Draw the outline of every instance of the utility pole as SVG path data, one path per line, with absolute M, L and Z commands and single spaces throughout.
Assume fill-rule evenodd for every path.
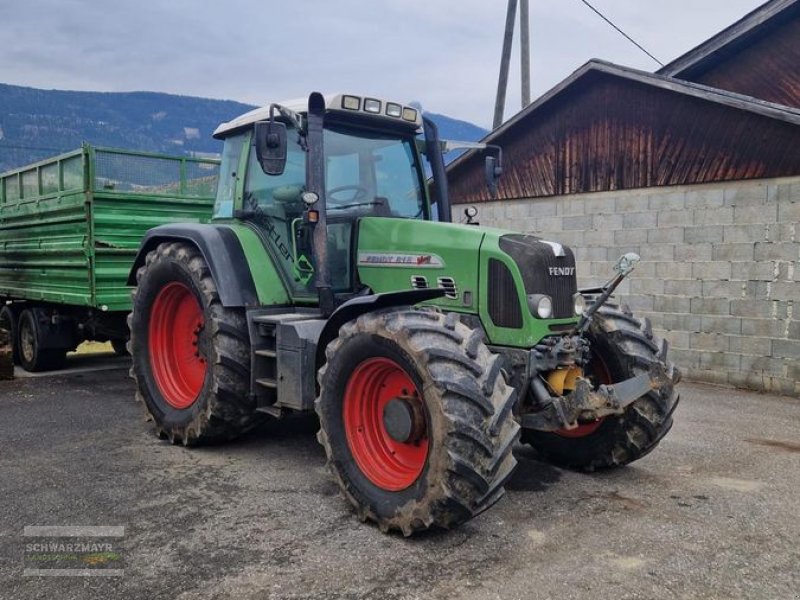
M 508 0 L 508 4 L 499 76 L 493 123 L 493 130 L 502 125 L 506 94 L 509 69 L 517 4 L 517 0 Z
M 521 73 L 521 108 L 523 109 L 530 104 L 531 100 L 530 75 L 530 48 L 529 25 L 529 0 L 520 0 L 520 51 Z

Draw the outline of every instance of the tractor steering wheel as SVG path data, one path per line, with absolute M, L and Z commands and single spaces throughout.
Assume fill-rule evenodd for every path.
M 337 203 L 345 203 L 356 202 L 364 200 L 367 196 L 369 192 L 366 188 L 358 185 L 344 185 L 331 189 L 327 191 L 327 196 L 329 200 L 332 200 Z M 349 198 L 335 198 L 336 194 L 348 191 L 354 192 L 353 196 Z

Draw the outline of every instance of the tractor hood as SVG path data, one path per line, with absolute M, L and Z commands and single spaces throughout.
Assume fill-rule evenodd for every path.
M 575 257 L 568 247 L 533 236 L 504 230 L 455 224 L 404 219 L 368 218 L 359 221 L 356 255 L 359 280 L 377 293 L 438 287 L 446 290 L 446 296 L 431 302 L 444 309 L 478 315 L 490 341 L 496 344 L 530 347 L 543 337 L 575 322 L 574 297 L 577 292 Z M 549 296 L 552 301 L 552 317 L 544 320 L 531 313 L 529 297 Z

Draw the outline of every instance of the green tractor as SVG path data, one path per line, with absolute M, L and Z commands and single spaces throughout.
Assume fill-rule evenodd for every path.
M 577 290 L 574 253 L 566 246 L 518 233 L 452 222 L 442 153 L 453 145 L 439 140 L 436 125 L 412 107 L 369 97 L 312 93 L 307 101 L 269 105 L 221 125 L 214 134 L 225 141 L 213 223 L 164 225 L 148 231 L 128 280 L 134 288 L 130 346 L 137 392 L 161 437 L 187 446 L 230 440 L 266 420 L 315 410 L 320 422 L 319 438 L 338 484 L 361 518 L 406 535 L 433 527 L 453 528 L 485 510 L 500 498 L 516 464 L 511 449 L 520 438 L 556 465 L 585 470 L 622 466 L 649 453 L 671 427 L 679 375 L 667 359 L 667 343 L 655 337 L 648 322 L 607 301 L 639 257 L 626 254 L 609 284 L 593 290 Z M 471 144 L 486 153 L 487 184 L 494 186 L 502 168 L 500 148 Z M 422 157 L 428 161 L 432 177 L 428 182 Z

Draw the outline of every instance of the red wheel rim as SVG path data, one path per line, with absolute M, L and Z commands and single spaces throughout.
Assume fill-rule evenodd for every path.
M 397 441 L 390 436 L 384 424 L 384 409 L 389 401 L 396 398 L 404 398 L 410 402 L 422 402 L 416 386 L 404 369 L 390 359 L 381 357 L 368 359 L 358 365 L 348 380 L 343 401 L 343 419 L 348 446 L 361 472 L 375 485 L 387 491 L 399 491 L 407 488 L 415 482 L 422 472 L 426 462 L 429 442 L 426 431 L 417 441 L 406 443 Z
M 157 385 L 162 396 L 169 405 L 177 409 L 189 408 L 196 400 L 203 386 L 207 369 L 206 359 L 200 354 L 199 337 L 204 325 L 203 313 L 199 302 L 189 288 L 181 283 L 173 282 L 161 289 L 151 309 L 149 331 L 149 351 L 152 370 Z
M 588 436 L 594 433 L 604 421 L 606 417 L 601 418 L 591 422 L 579 424 L 575 429 L 561 429 L 553 432 L 562 437 L 569 438 L 579 438 Z M 591 363 L 592 371 L 595 376 L 596 381 L 600 384 L 609 384 L 613 383 L 610 373 L 607 366 L 600 356 L 595 355 Z

